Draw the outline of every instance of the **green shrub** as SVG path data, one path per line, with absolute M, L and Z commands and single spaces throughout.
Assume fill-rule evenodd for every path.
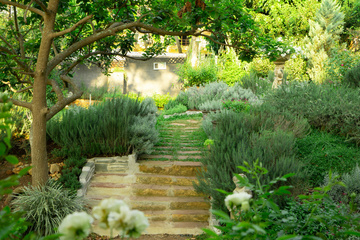
M 168 110 L 177 106 L 178 104 L 179 106 L 179 102 L 178 101 L 174 99 L 170 99 L 164 106 L 164 110 Z
M 322 131 L 314 130 L 311 134 L 301 139 L 297 139 L 298 157 L 304 164 L 304 166 L 308 172 L 309 176 L 308 181 L 314 186 L 319 186 L 323 184 L 324 177 L 329 170 L 332 170 L 342 174 L 350 172 L 355 167 L 357 163 L 360 163 L 360 150 L 353 144 L 345 142 L 343 137 L 333 135 Z
M 66 159 L 64 162 L 65 165 L 60 178 L 59 179 L 59 180 L 63 185 L 65 188 L 76 191 L 77 189 L 81 188 L 81 185 L 79 181 L 79 177 L 82 171 L 82 167 L 86 164 L 86 158 L 82 157 L 79 157 L 75 155 Z
M 358 64 L 360 63 L 360 56 L 346 49 L 333 48 L 330 56 L 326 62 L 325 66 L 327 83 L 331 81 L 334 84 L 341 84 L 342 82 L 346 83 L 350 83 L 349 80 L 352 82 L 350 79 L 346 79 L 346 74 L 348 70 L 353 68 Z
M 194 67 L 192 67 L 190 62 L 188 59 L 185 63 L 179 67 L 178 74 L 180 78 L 180 82 L 184 83 L 184 87 L 199 86 L 206 83 L 213 82 L 217 81 L 217 71 L 218 71 L 213 58 L 206 57 L 206 58 L 199 60 L 199 65 Z
M 169 94 L 168 92 L 166 95 L 158 94 L 153 94 L 151 98 L 155 101 L 156 106 L 159 108 L 164 108 L 164 107 L 172 98 Z
M 59 183 L 50 180 L 46 185 L 34 187 L 24 187 L 24 191 L 14 199 L 12 203 L 15 211 L 24 212 L 24 218 L 31 223 L 29 230 L 34 231 L 41 235 L 48 235 L 56 232 L 55 231 L 65 216 L 74 212 L 84 210 L 84 204 L 83 199 L 77 197 L 76 192 L 72 192 L 63 188 Z
M 165 115 L 172 115 L 176 113 L 182 113 L 187 111 L 186 105 L 185 107 L 183 104 L 179 104 L 169 109 L 165 110 L 160 114 Z
M 360 88 L 360 64 L 359 64 L 355 66 L 354 67 L 347 71 L 344 77 L 343 82 L 346 85 L 348 85 L 353 88 Z
M 269 72 L 273 72 L 275 68 L 274 64 L 267 58 L 254 58 L 250 65 L 250 72 L 252 71 L 256 73 L 256 75 L 262 78 L 266 78 L 268 76 Z
M 268 91 L 272 88 L 272 83 L 274 79 L 274 72 L 270 72 L 267 78 L 259 78 L 255 71 L 250 71 L 250 73 L 245 75 L 241 78 L 240 85 L 242 88 L 246 89 L 250 89 L 254 94 L 259 95 L 257 96 L 262 95 Z
M 267 126 L 268 130 L 262 125 L 259 126 L 253 125 L 262 121 L 253 121 L 254 116 L 243 112 L 237 113 L 230 111 L 222 111 L 217 118 L 218 123 L 210 138 L 214 140 L 214 144 L 211 148 L 211 154 L 201 160 L 204 166 L 207 170 L 202 172 L 198 177 L 199 183 L 194 186 L 196 190 L 204 193 L 212 197 L 213 204 L 214 209 L 220 209 L 226 211 L 223 201 L 225 197 L 214 189 L 222 189 L 229 192 L 234 190 L 235 186 L 232 180 L 233 173 L 240 173 L 236 166 L 243 165 L 245 161 L 252 165 L 256 158 L 261 161 L 264 167 L 268 169 L 270 173 L 265 177 L 271 179 L 281 176 L 290 171 L 297 174 L 297 178 L 293 178 L 294 183 L 304 175 L 301 171 L 302 164 L 295 159 L 295 136 L 289 131 L 287 132 L 272 126 L 273 131 L 270 131 L 271 126 Z
M 299 57 L 293 58 L 285 62 L 285 68 L 284 68 L 286 76 L 286 80 L 289 81 L 308 81 L 308 75 L 306 75 L 306 66 L 307 68 L 306 62 L 304 59 L 298 56 Z
M 264 107 L 275 107 L 279 112 L 288 111 L 295 115 L 298 115 L 308 119 L 309 123 L 316 128 L 345 136 L 349 140 L 360 144 L 360 124 L 359 126 L 360 113 L 359 109 L 360 103 L 360 89 L 354 89 L 338 86 L 340 87 L 335 88 L 329 85 L 321 85 L 302 83 L 295 83 L 283 86 L 275 91 L 268 93 L 264 99 Z
M 360 169 L 359 165 L 356 165 L 351 171 L 344 173 L 340 176 L 340 180 L 345 184 L 345 186 L 341 186 L 341 185 L 336 186 L 329 191 L 329 195 L 335 202 L 339 203 L 352 204 L 354 209 L 352 210 L 358 210 L 360 207 Z M 328 174 L 325 178 L 324 185 L 328 184 L 329 180 Z M 335 176 L 338 173 L 334 173 Z
M 237 82 L 239 82 L 241 79 L 246 73 L 246 68 L 247 68 L 249 64 L 247 62 L 243 62 L 239 60 L 235 52 L 235 50 L 231 49 L 227 49 L 226 51 L 222 51 L 219 55 L 219 57 L 217 61 L 218 71 L 218 79 L 221 81 L 225 82 L 227 85 L 232 86 Z
M 233 99 L 229 101 L 223 101 L 223 108 L 229 110 L 239 113 L 240 112 L 248 112 L 250 108 L 250 106 L 245 98 L 244 100 L 238 99 Z
M 158 133 L 155 128 L 157 108 L 152 99 L 146 99 L 142 102 L 124 96 L 119 98 L 110 99 L 85 109 L 77 107 L 67 110 L 62 116 L 56 117 L 49 121 L 47 127 L 47 132 L 54 142 L 63 147 L 63 151 L 71 152 L 75 152 L 80 150 L 82 155 L 102 155 L 110 154 L 125 155 L 134 152 L 150 152 L 153 144 L 157 142 L 158 137 Z

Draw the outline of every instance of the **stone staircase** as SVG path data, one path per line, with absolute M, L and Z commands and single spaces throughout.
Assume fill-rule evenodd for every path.
M 181 136 L 181 141 L 176 141 L 175 145 L 172 146 L 171 135 L 163 134 L 161 141 L 161 146 L 156 146 L 154 154 L 140 156 L 136 163 L 130 163 L 131 166 L 126 166 L 126 161 L 124 164 L 120 158 L 109 160 L 107 163 L 105 159 L 95 161 L 95 172 L 90 183 L 85 197 L 88 199 L 90 206 L 95 206 L 102 200 L 110 197 L 123 200 L 133 208 L 143 211 L 149 220 L 150 226 L 147 230 L 147 234 L 190 234 L 195 235 L 204 232 L 200 229 L 209 227 L 209 214 L 210 205 L 206 197 L 196 192 L 193 187 L 193 182 L 196 181 L 196 174 L 201 168 L 201 164 L 193 161 L 201 157 L 202 149 L 202 143 L 197 147 L 193 145 L 194 139 Z M 95 227 L 94 232 L 103 235 L 109 235 L 109 231 Z M 171 131 L 182 130 L 178 126 L 185 127 L 175 122 L 175 126 L 170 124 Z M 199 123 L 193 121 L 188 124 L 199 126 Z M 191 133 L 190 129 L 187 130 Z

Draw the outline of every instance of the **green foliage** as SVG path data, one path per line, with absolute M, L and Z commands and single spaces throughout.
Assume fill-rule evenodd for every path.
M 355 69 L 355 66 L 360 63 L 360 56 L 355 54 L 350 51 L 346 49 L 333 48 L 331 51 L 331 54 L 327 61 L 325 66 L 326 68 L 326 78 L 327 82 L 331 81 L 331 83 L 338 85 L 342 83 L 348 84 L 356 86 L 356 78 L 352 78 L 352 74 L 346 75 L 350 69 Z
M 178 101 L 174 99 L 170 99 L 164 106 L 164 110 L 168 110 L 177 106 L 178 104 L 179 106 L 179 102 Z
M 211 111 L 218 110 L 222 109 L 223 105 L 221 101 L 221 100 L 216 99 L 218 100 L 210 100 L 206 101 L 199 105 L 199 110 L 206 111 Z
M 242 87 L 245 89 L 250 89 L 253 93 L 257 95 L 257 96 L 262 95 L 271 89 L 272 85 L 272 81 L 274 80 L 274 72 L 269 72 L 269 74 L 267 78 L 259 78 L 255 71 L 249 71 L 251 72 L 242 77 L 240 85 Z
M 168 92 L 166 95 L 158 94 L 153 94 L 151 98 L 155 101 L 156 106 L 159 108 L 163 108 L 172 98 L 169 94 Z
M 29 229 L 41 235 L 49 235 L 56 232 L 55 231 L 65 216 L 74 212 L 84 210 L 84 204 L 83 199 L 77 197 L 76 193 L 65 189 L 58 183 L 54 181 L 49 181 L 46 185 L 34 187 L 24 187 L 23 191 L 12 200 L 12 205 L 15 211 L 24 213 L 24 218 L 31 224 Z
M 240 61 L 237 57 L 236 52 L 232 49 L 228 49 L 225 51 L 226 50 L 221 51 L 219 55 L 217 60 L 218 78 L 219 80 L 224 82 L 230 86 L 232 86 L 237 82 L 239 82 L 242 77 L 246 74 L 246 70 L 244 70 L 248 67 L 248 63 L 244 61 Z
M 360 88 L 360 64 L 357 65 L 353 67 L 349 70 L 346 73 L 343 81 L 345 85 L 348 85 L 353 88 Z
M 269 93 L 264 99 L 264 107 L 275 108 L 279 111 L 288 111 L 294 114 L 307 118 L 310 124 L 311 125 L 316 128 L 345 136 L 349 140 L 360 144 L 360 129 L 358 120 L 360 116 L 358 109 L 360 102 L 359 89 L 354 89 L 343 87 L 339 87 L 335 88 L 329 85 L 303 84 L 294 83 Z
M 63 185 L 65 188 L 76 191 L 77 189 L 81 188 L 81 185 L 78 179 L 82 171 L 82 167 L 86 164 L 86 158 L 82 157 L 74 156 L 70 156 L 72 157 L 67 158 L 64 162 L 65 165 L 60 178 L 59 179 L 59 180 Z
M 77 107 L 67 110 L 63 115 L 51 120 L 48 124 L 47 131 L 53 141 L 63 147 L 63 151 L 68 152 L 80 151 L 84 155 L 114 154 L 123 155 L 133 152 L 150 152 L 153 144 L 156 143 L 158 134 L 155 129 L 157 109 L 152 99 L 146 99 L 142 102 L 123 96 L 123 97 L 107 100 L 87 109 Z
M 316 188 L 312 194 L 306 196 L 302 195 L 298 196 L 301 200 L 297 202 L 291 200 L 286 207 L 279 207 L 274 200 L 277 196 L 284 196 L 291 193 L 287 190 L 291 187 L 287 186 L 276 187 L 278 183 L 288 181 L 286 180 L 294 174 L 287 174 L 281 177 L 276 178 L 271 181 L 262 181 L 264 175 L 268 175 L 269 171 L 261 165 L 257 160 L 252 166 L 245 161 L 243 166 L 238 167 L 245 173 L 247 177 L 236 175 L 240 185 L 253 192 L 252 200 L 238 202 L 243 198 L 244 193 L 232 194 L 222 190 L 217 190 L 228 195 L 226 202 L 234 203 L 231 208 L 232 219 L 225 212 L 213 210 L 213 212 L 219 219 L 220 226 L 215 226 L 222 232 L 218 234 L 210 230 L 203 230 L 212 239 L 255 239 L 275 239 L 279 240 L 290 239 L 353 239 L 348 236 L 358 236 L 358 225 L 359 214 L 350 214 L 348 206 L 343 205 L 339 206 L 330 201 L 327 194 L 332 187 L 343 184 L 336 177 L 332 178 L 330 172 L 330 179 L 329 184 L 321 188 Z
M 247 101 L 247 99 L 241 100 L 243 99 L 233 99 L 229 101 L 224 101 L 223 104 L 223 108 L 229 110 L 239 113 L 242 112 L 248 112 L 250 108 L 250 106 Z
M 191 64 L 189 60 L 187 60 L 184 64 L 179 67 L 178 72 L 177 72 L 180 78 L 180 82 L 184 84 L 184 87 L 199 86 L 203 84 L 204 84 L 217 81 L 217 68 L 214 62 L 214 59 L 207 57 L 206 58 L 199 60 L 199 64 L 195 67 L 191 66 Z
M 286 80 L 289 81 L 308 81 L 308 77 L 306 74 L 306 66 L 307 68 L 306 62 L 302 57 L 298 56 L 294 58 L 291 58 L 287 61 L 285 63 L 285 69 Z
M 353 211 L 357 211 L 360 207 L 360 169 L 359 165 L 356 165 L 353 169 L 347 172 L 343 173 L 339 175 L 339 178 L 345 185 L 346 186 L 336 186 L 329 191 L 329 195 L 335 202 L 340 203 L 350 204 L 352 208 Z M 329 176 L 326 176 L 325 178 L 324 185 L 328 184 L 329 180 Z M 334 173 L 334 175 L 338 175 L 337 173 Z
M 236 187 L 232 181 L 233 173 L 240 173 L 236 166 L 243 165 L 245 161 L 252 165 L 255 159 L 259 159 L 265 167 L 269 170 L 269 174 L 265 177 L 271 179 L 283 175 L 290 170 L 298 175 L 293 178 L 294 183 L 298 180 L 302 178 L 303 173 L 301 171 L 302 164 L 295 159 L 295 138 L 292 129 L 297 128 L 290 124 L 286 126 L 279 124 L 280 115 L 272 114 L 265 115 L 240 112 L 236 113 L 232 111 L 223 111 L 217 115 L 217 127 L 213 130 L 210 137 L 214 140 L 214 144 L 211 148 L 211 154 L 201 160 L 204 166 L 207 170 L 202 172 L 198 177 L 199 183 L 195 185 L 195 189 L 212 197 L 213 204 L 213 208 L 227 211 L 223 203 L 224 196 L 214 189 L 222 189 L 226 191 L 232 191 Z M 294 116 L 292 118 L 294 123 Z
M 176 113 L 182 113 L 187 111 L 186 105 L 185 107 L 183 104 L 179 104 L 173 107 L 168 109 L 161 112 L 162 115 L 172 115 Z
M 301 139 L 297 139 L 298 154 L 298 158 L 304 163 L 304 167 L 307 171 L 309 177 L 308 182 L 315 186 L 319 186 L 323 184 L 324 177 L 329 170 L 335 171 L 341 174 L 347 173 L 352 171 L 356 165 L 360 163 L 360 150 L 353 144 L 344 142 L 345 138 L 316 130 L 307 136 Z
M 250 65 L 250 72 L 252 72 L 252 71 L 256 73 L 256 75 L 262 78 L 266 78 L 268 76 L 269 72 L 274 71 L 274 64 L 267 58 L 254 58 Z

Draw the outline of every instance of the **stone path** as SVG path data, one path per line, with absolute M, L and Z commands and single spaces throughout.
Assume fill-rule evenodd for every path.
M 209 210 L 210 206 L 203 195 L 196 193 L 192 185 L 196 178 L 196 173 L 201 169 L 201 165 L 198 161 L 202 156 L 204 137 L 201 132 L 201 118 L 194 119 L 168 121 L 159 126 L 160 136 L 160 142 L 156 145 L 153 154 L 140 156 L 136 164 L 129 168 L 119 169 L 110 172 L 103 168 L 98 168 L 91 181 L 86 196 L 91 206 L 95 206 L 103 199 L 111 197 L 117 199 L 121 199 L 128 203 L 133 209 L 137 209 L 143 211 L 148 218 L 150 223 L 147 234 L 202 234 L 201 228 L 209 227 Z M 101 235 L 108 235 L 109 232 L 95 227 L 94 231 Z M 98 161 L 103 164 L 104 161 Z

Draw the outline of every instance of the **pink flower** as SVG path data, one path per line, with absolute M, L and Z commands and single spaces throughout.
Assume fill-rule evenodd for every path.
M 344 64 L 341 64 L 341 66 L 344 66 Z

